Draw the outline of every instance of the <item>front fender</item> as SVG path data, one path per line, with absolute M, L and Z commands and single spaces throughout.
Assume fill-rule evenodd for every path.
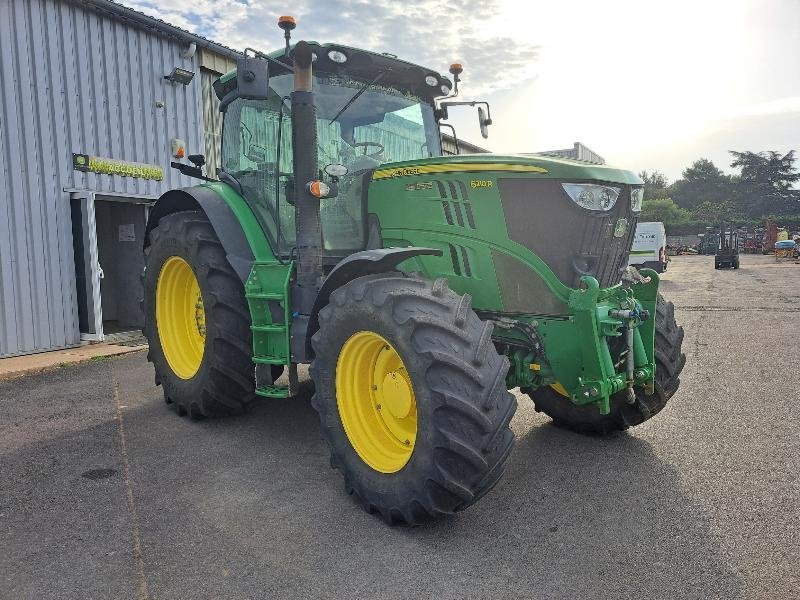
M 420 255 L 427 255 L 442 256 L 442 251 L 438 249 L 421 247 L 405 247 L 401 248 L 386 248 L 361 251 L 350 255 L 339 262 L 327 276 L 316 297 L 310 317 L 306 335 L 306 351 L 308 356 L 312 355 L 310 340 L 313 335 L 319 329 L 318 314 L 321 309 L 328 304 L 332 292 L 353 279 L 367 275 L 383 273 L 396 269 L 401 262 Z

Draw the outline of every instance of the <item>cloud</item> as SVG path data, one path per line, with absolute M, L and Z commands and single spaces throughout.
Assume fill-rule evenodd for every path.
M 278 16 L 289 12 L 297 18 L 298 26 L 293 38 L 338 43 L 380 52 L 389 52 L 399 57 L 446 73 L 450 62 L 461 62 L 465 68 L 463 90 L 472 96 L 510 88 L 532 78 L 539 49 L 532 43 L 486 33 L 484 25 L 499 12 L 498 0 L 410 0 L 381 3 L 362 0 L 340 0 L 325 2 L 310 0 L 299 0 L 291 3 L 253 0 L 175 0 L 167 5 L 150 0 L 127 0 L 126 5 L 237 49 L 249 47 L 270 51 L 283 45 L 282 34 L 276 24 Z

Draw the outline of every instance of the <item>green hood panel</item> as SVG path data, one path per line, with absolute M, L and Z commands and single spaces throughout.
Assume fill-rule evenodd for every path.
M 589 180 L 636 185 L 642 185 L 643 181 L 633 172 L 605 165 L 598 165 L 569 159 L 528 154 L 507 155 L 489 154 L 473 154 L 467 155 L 447 156 L 384 164 L 372 174 L 375 180 L 394 177 L 448 173 L 512 172 L 525 173 L 536 177 L 572 180 Z

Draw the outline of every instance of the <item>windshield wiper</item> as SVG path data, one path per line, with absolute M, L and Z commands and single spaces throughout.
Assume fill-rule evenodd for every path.
M 380 80 L 386 73 L 386 71 L 382 71 L 371 81 L 360 88 L 329 122 L 329 123 L 333 123 L 368 89 Z

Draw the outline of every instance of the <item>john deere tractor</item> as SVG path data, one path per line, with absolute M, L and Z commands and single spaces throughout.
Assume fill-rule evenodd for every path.
M 463 510 L 487 493 L 501 478 L 515 439 L 509 425 L 517 404 L 509 390 L 518 387 L 559 426 L 590 434 L 607 434 L 639 424 L 661 411 L 680 383 L 683 330 L 676 325 L 672 304 L 661 299 L 657 273 L 626 267 L 642 197 L 643 182 L 630 171 L 570 160 L 532 155 L 442 155 L 440 124 L 455 105 L 478 106 L 482 133 L 492 121 L 486 103 L 456 101 L 461 67 L 452 66 L 453 79 L 392 56 L 339 45 L 288 41 L 295 22 L 281 17 L 287 46 L 269 55 L 249 50 L 233 70 L 213 85 L 224 117 L 220 168 L 213 178 L 204 173 L 202 155 L 172 166 L 205 181 L 194 187 L 169 191 L 153 206 L 147 227 L 144 297 L 149 354 L 165 396 L 181 416 L 214 417 L 244 412 L 260 398 L 288 398 L 298 393 L 297 366 L 308 363 L 315 390 L 312 401 L 335 468 L 343 473 L 346 490 L 369 512 L 378 512 L 388 523 L 413 523 Z

